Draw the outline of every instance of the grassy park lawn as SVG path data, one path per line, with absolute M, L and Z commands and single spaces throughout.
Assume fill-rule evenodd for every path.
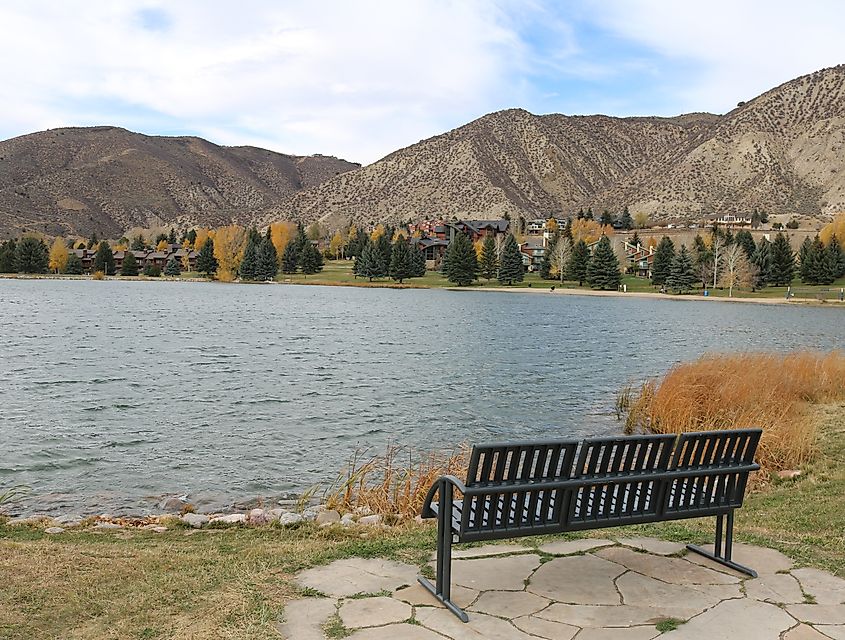
M 411 525 L 384 531 L 332 528 L 321 529 L 309 524 L 292 529 L 266 528 L 253 529 L 189 530 L 179 527 L 160 535 L 139 530 L 92 532 L 70 532 L 51 537 L 36 529 L 0 528 L 0 637 L 18 640 L 33 638 L 279 638 L 273 626 L 286 600 L 300 594 L 290 580 L 299 569 L 350 556 L 381 556 L 421 565 L 434 548 L 434 528 Z M 779 549 L 802 563 L 845 575 L 845 403 L 814 407 L 820 427 L 819 455 L 798 480 L 779 481 L 747 497 L 745 506 L 737 513 L 737 539 Z M 595 536 L 648 534 L 686 542 L 712 540 L 713 518 L 593 532 Z M 526 537 L 521 543 L 538 546 L 544 540 Z

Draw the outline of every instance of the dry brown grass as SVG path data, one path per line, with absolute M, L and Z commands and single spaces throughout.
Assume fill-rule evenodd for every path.
M 798 352 L 788 354 L 756 353 L 706 355 L 695 362 L 674 366 L 660 382 L 646 382 L 631 406 L 626 423 L 627 430 L 675 433 L 701 430 L 758 427 L 764 430 L 758 455 L 764 474 L 784 469 L 794 469 L 806 464 L 815 454 L 816 426 L 808 412 L 810 404 L 845 400 L 845 354 L 835 351 L 830 353 Z
M 389 516 L 398 515 L 412 517 L 419 513 L 427 492 L 437 478 L 445 474 L 453 474 L 463 477 L 466 472 L 469 450 L 465 445 L 451 452 L 419 454 L 411 449 L 395 446 L 388 446 L 385 454 L 368 456 L 365 452 L 356 451 L 349 463 L 326 493 L 325 505 L 343 511 L 350 511 L 358 507 L 369 508 L 372 512 Z

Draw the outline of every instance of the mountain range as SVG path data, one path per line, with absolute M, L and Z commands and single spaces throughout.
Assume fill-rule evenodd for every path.
M 704 215 L 762 210 L 768 213 L 808 216 L 823 219 L 845 209 L 845 64 L 796 78 L 738 106 L 727 114 L 692 113 L 675 117 L 634 117 L 535 115 L 519 108 L 491 113 L 458 128 L 391 153 L 366 167 L 327 156 L 294 157 L 251 147 L 221 147 L 196 137 L 151 137 L 112 127 L 57 129 L 0 142 L 0 235 L 28 229 L 56 233 L 98 233 L 111 237 L 131 226 L 190 225 L 214 226 L 231 221 L 262 224 L 281 218 L 332 223 L 400 222 L 427 217 L 491 218 L 503 215 L 533 217 L 568 214 L 582 207 L 647 213 L 654 219 L 699 219 Z

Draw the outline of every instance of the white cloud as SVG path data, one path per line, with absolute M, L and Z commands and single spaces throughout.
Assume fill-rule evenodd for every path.
M 118 2 L 74 0 L 60 3 L 38 0 L 0 6 L 0 73 L 0 131 L 9 135 L 55 126 L 102 123 L 130 125 L 145 119 L 166 121 L 169 128 L 190 129 L 224 143 L 241 144 L 247 141 L 290 153 L 330 153 L 365 162 L 484 112 L 511 70 L 521 63 L 522 48 L 519 36 L 507 26 L 504 11 L 487 3 L 413 0 L 391 3 L 377 1 L 286 3 L 247 1 Z
M 725 113 L 742 100 L 748 100 L 777 85 L 815 70 L 845 62 L 845 42 L 840 33 L 845 20 L 845 3 L 835 0 L 713 0 L 706 2 L 684 2 L 660 0 L 592 0 L 589 5 L 592 19 L 623 37 L 637 42 L 684 69 L 683 77 L 672 79 L 677 95 L 678 111 L 706 110 Z

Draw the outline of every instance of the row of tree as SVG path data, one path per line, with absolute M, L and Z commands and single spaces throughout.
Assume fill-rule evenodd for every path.
M 354 242 L 350 247 L 357 255 L 354 262 L 353 271 L 356 277 L 366 277 L 370 282 L 375 278 L 388 277 L 401 283 L 408 279 L 416 277 L 424 277 L 426 270 L 425 257 L 420 249 L 415 243 L 413 247 L 404 235 L 398 235 L 392 243 L 388 239 L 388 234 L 378 235 L 374 242 L 367 234 L 356 234 Z

